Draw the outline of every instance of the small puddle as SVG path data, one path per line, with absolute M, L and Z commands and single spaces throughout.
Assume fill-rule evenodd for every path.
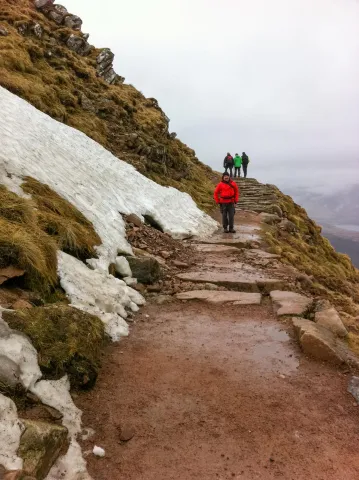
M 193 351 L 205 358 L 210 358 L 232 375 L 238 376 L 234 371 L 243 375 L 243 371 L 255 375 L 268 376 L 289 375 L 297 370 L 299 363 L 298 355 L 288 334 L 281 328 L 280 324 L 268 320 L 231 319 L 226 314 L 226 319 L 214 316 L 196 314 L 196 320 L 189 318 L 185 320 L 184 330 L 177 331 L 173 339 L 177 345 Z
M 254 362 L 262 371 L 273 372 L 280 374 L 289 374 L 295 371 L 299 365 L 299 361 L 291 345 L 291 340 L 288 334 L 276 325 L 261 323 L 247 322 L 238 326 L 241 334 L 248 343 L 248 349 L 242 352 L 244 358 Z

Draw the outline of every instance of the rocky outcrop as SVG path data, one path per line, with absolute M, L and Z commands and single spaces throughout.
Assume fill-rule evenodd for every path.
M 81 18 L 68 12 L 64 6 L 58 4 L 54 4 L 54 1 L 39 0 L 35 0 L 34 4 L 45 16 L 54 22 L 59 26 L 63 26 L 76 32 L 69 35 L 65 40 L 66 46 L 71 50 L 82 56 L 87 55 L 95 48 L 88 43 L 89 34 L 81 34 L 82 20 Z M 113 66 L 114 55 L 109 48 L 104 48 L 99 54 L 96 59 L 97 63 L 97 75 L 104 80 L 107 84 L 123 83 L 125 79 L 116 74 Z M 36 36 L 42 37 L 42 27 L 38 24 L 30 26 L 21 26 L 20 33 L 25 35 L 28 29 L 32 28 Z
M 47 0 L 35 0 L 34 4 L 37 9 L 41 11 L 49 18 L 59 25 L 63 25 L 74 30 L 80 31 L 83 22 L 80 17 L 69 13 L 65 7 L 59 4 L 55 5 L 53 0 L 45 1 Z

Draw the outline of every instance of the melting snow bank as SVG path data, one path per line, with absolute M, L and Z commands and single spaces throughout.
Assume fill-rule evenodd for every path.
M 107 334 L 115 341 L 119 340 L 121 336 L 128 336 L 128 326 L 124 319 L 128 316 L 126 308 L 135 311 L 139 310 L 137 306 L 145 304 L 145 299 L 136 291 L 130 287 L 123 281 L 118 279 L 107 273 L 97 270 L 92 270 L 80 261 L 73 257 L 63 252 L 58 252 L 58 268 L 61 285 L 66 292 L 71 301 L 71 305 L 92 314 L 96 315 L 104 322 Z
M 20 439 L 22 432 L 22 426 L 18 418 L 16 406 L 12 400 L 0 394 L 0 465 L 2 465 L 8 470 L 17 470 L 22 469 L 23 461 L 16 454 L 20 444 Z
M 114 263 L 118 252 L 131 253 L 131 248 L 125 238 L 125 226 L 120 212 L 126 214 L 134 213 L 141 217 L 147 215 L 153 218 L 165 231 L 178 238 L 193 235 L 208 235 L 216 229 L 216 222 L 200 210 L 189 195 L 170 187 L 163 187 L 148 179 L 135 170 L 132 166 L 120 160 L 84 134 L 55 120 L 39 111 L 23 100 L 0 87 L 0 122 L 1 140 L 0 163 L 0 183 L 9 184 L 9 174 L 13 176 L 13 189 L 18 192 L 19 188 L 18 177 L 31 176 L 46 184 L 77 207 L 93 224 L 102 241 L 97 250 L 100 259 L 91 259 L 91 266 L 107 271 L 110 263 Z
M 37 353 L 27 337 L 10 329 L 7 324 L 1 317 L 0 311 L 0 349 L 2 357 L 10 361 L 16 366 L 18 374 L 15 379 L 39 398 L 43 404 L 53 407 L 63 415 L 62 423 L 68 429 L 71 442 L 67 454 L 59 458 L 47 477 L 48 480 L 90 480 L 86 467 L 86 463 L 82 456 L 81 449 L 76 440 L 77 436 L 81 431 L 81 418 L 82 412 L 75 405 L 70 394 L 70 384 L 66 375 L 61 380 L 40 380 L 42 375 L 37 360 Z M 0 464 L 8 470 L 18 470 L 22 468 L 23 462 L 16 454 L 19 447 L 23 426 L 18 418 L 16 406 L 12 400 L 0 394 Z

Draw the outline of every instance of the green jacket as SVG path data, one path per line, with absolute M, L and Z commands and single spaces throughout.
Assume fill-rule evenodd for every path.
M 234 158 L 234 166 L 237 167 L 241 167 L 242 163 L 242 158 L 238 155 L 237 154 Z

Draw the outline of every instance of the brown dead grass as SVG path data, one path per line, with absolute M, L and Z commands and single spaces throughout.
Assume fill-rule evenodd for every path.
M 31 289 L 45 293 L 57 283 L 57 250 L 56 243 L 47 235 L 42 231 L 36 223 L 21 223 L 13 222 L 0 218 L 0 264 L 1 268 L 11 265 L 13 265 L 25 270 L 25 285 Z
M 0 269 L 12 265 L 18 267 L 26 272 L 24 278 L 25 287 L 43 294 L 48 294 L 57 285 L 57 250 L 61 249 L 83 260 L 95 256 L 95 246 L 100 244 L 100 240 L 91 223 L 76 208 L 45 185 L 31 178 L 27 178 L 23 186 L 24 191 L 31 195 L 32 199 L 25 199 L 8 190 L 4 186 L 0 186 Z
M 59 249 L 64 251 L 83 260 L 90 258 L 95 256 L 95 246 L 101 243 L 100 237 L 95 231 L 91 222 L 86 219 L 82 213 L 78 210 L 69 202 L 45 185 L 28 176 L 22 186 L 26 193 L 31 194 L 32 198 L 36 205 L 38 214 L 38 223 L 40 228 L 49 235 L 55 239 Z
M 39 226 L 34 203 L 30 200 L 25 199 L 8 190 L 4 186 L 0 186 L 0 267 L 3 268 L 12 265 L 25 270 L 25 285 L 32 289 L 45 293 L 57 283 L 57 250 L 56 243 Z

